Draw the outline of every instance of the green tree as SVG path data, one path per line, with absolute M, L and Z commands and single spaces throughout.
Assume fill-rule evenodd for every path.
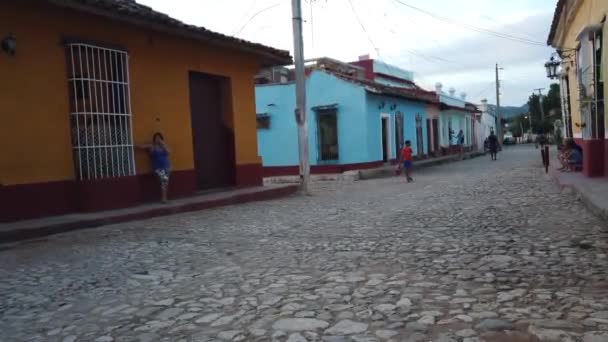
M 532 131 L 535 133 L 543 132 L 548 133 L 553 133 L 554 128 L 553 121 L 561 119 L 561 110 L 560 87 L 558 83 L 552 83 L 546 95 L 542 95 L 542 99 L 544 114 L 544 119 L 543 121 L 539 103 L 540 98 L 538 94 L 533 94 L 529 97 L 528 104 L 529 111 L 532 119 Z

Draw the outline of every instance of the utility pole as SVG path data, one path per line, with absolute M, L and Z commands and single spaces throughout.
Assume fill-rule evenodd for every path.
M 295 114 L 298 127 L 299 160 L 300 182 L 300 192 L 303 194 L 309 194 L 309 186 L 310 172 L 308 146 L 306 112 L 306 98 L 304 60 L 303 45 L 301 0 L 292 0 L 292 12 L 293 28 L 294 50 L 296 85 L 296 107 Z
M 503 139 L 502 122 L 502 117 L 500 113 L 500 87 L 499 74 L 499 70 L 504 70 L 503 68 L 499 68 L 498 64 L 496 64 L 495 74 L 496 80 L 496 114 L 498 123 L 497 128 L 497 134 L 499 142 L 500 143 L 502 143 Z
M 544 122 L 545 116 L 543 107 L 542 102 L 542 90 L 544 90 L 544 88 L 535 88 L 537 89 L 533 89 L 533 91 L 538 91 L 539 97 L 539 103 L 541 115 L 541 131 L 542 129 L 544 134 Z

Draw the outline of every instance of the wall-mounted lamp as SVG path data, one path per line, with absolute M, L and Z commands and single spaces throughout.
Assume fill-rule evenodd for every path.
M 390 109 L 391 111 L 396 109 L 397 107 L 397 105 L 396 104 L 392 104 L 390 107 Z
M 383 109 L 385 107 L 385 103 L 383 100 L 378 107 L 378 109 Z
M 10 34 L 5 37 L 2 40 L 0 44 L 2 50 L 6 53 L 11 56 L 15 55 L 16 51 L 17 40 L 16 39 L 14 35 Z
M 550 59 L 550 60 L 545 63 L 544 65 L 546 69 L 546 73 L 548 78 L 553 79 L 557 78 L 559 76 L 558 73 L 558 68 L 561 64 L 561 61 L 556 60 L 552 55 Z

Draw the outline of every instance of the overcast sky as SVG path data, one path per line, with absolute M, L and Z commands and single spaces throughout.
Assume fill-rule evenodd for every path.
M 521 43 L 465 28 L 464 24 L 545 43 L 557 0 L 351 0 L 353 6 L 346 0 L 303 0 L 305 59 L 325 56 L 347 61 L 356 60 L 359 55 L 368 54 L 385 62 L 414 72 L 416 81 L 425 88 L 432 89 L 437 81 L 443 83 L 445 89 L 453 86 L 458 93 L 466 91 L 468 101 L 479 102 L 483 97 L 495 104 L 494 67 L 497 62 L 505 69 L 501 71 L 502 89 L 501 104 L 518 106 L 526 102 L 533 88 L 548 88 L 550 81 L 546 78 L 543 65 L 553 50 L 548 47 Z M 188 23 L 206 27 L 211 30 L 293 52 L 291 0 L 136 0 L 141 3 Z M 446 20 L 439 20 L 401 4 L 398 1 L 420 8 Z

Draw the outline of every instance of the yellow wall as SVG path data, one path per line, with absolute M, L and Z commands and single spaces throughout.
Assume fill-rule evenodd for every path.
M 608 12 L 608 1 L 604 0 L 582 0 L 581 5 L 570 23 L 564 27 L 564 34 L 557 47 L 562 49 L 569 48 L 576 48 L 578 45 L 577 36 L 585 26 L 592 24 L 599 24 Z M 575 123 L 581 123 L 581 114 L 579 102 L 578 81 L 576 73 L 576 65 L 574 53 L 572 59 L 573 63 L 569 63 L 568 68 L 570 99 L 573 133 L 579 138 L 582 132 L 580 127 L 576 127 Z M 608 26 L 604 25 L 604 30 L 603 61 L 602 59 L 604 84 L 608 84 L 608 73 L 604 71 L 608 70 L 608 44 Z M 608 100 L 608 87 L 604 88 L 604 98 Z M 574 3 L 577 1 L 569 1 L 569 3 Z M 564 25 L 563 20 L 559 25 Z
M 171 161 L 174 170 L 193 169 L 188 72 L 197 71 L 229 77 L 231 86 L 227 109 L 234 128 L 237 164 L 261 163 L 257 153 L 254 86 L 253 78 L 260 65 L 254 56 L 228 49 L 216 47 L 99 18 L 23 0 L 0 2 L 0 38 L 12 32 L 17 39 L 17 54 L 12 57 L 0 52 L 0 185 L 69 180 L 75 177 L 71 151 L 68 88 L 65 49 L 61 43 L 62 35 L 124 47 L 129 51 L 133 132 L 135 144 L 148 143 L 154 131 L 161 130 L 172 150 Z M 146 153 L 136 152 L 137 173 L 149 172 L 149 162 Z

